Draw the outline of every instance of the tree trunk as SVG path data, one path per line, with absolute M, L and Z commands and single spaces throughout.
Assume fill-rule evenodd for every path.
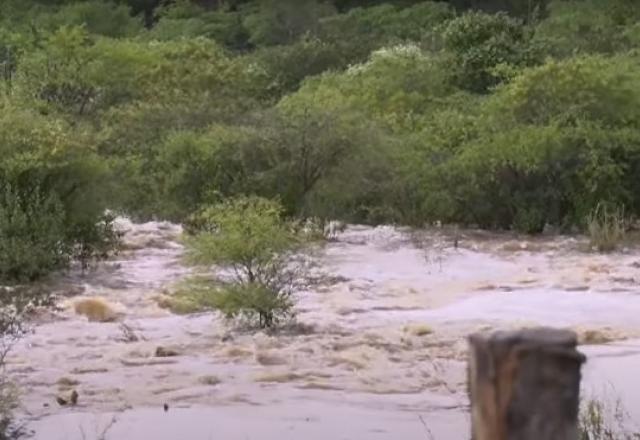
M 474 334 L 470 337 L 469 384 L 472 424 L 472 440 L 578 440 L 579 387 L 581 374 L 580 370 L 585 357 L 576 350 L 576 336 L 573 332 L 543 328 L 511 332 L 497 332 L 491 335 Z

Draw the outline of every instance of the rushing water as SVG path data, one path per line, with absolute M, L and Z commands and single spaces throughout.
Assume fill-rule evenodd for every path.
M 65 281 L 71 290 L 83 290 L 83 296 L 102 296 L 121 314 L 117 323 L 92 323 L 74 313 L 71 297 L 54 319 L 40 325 L 13 350 L 8 369 L 22 387 L 23 412 L 39 440 L 69 440 L 204 439 L 366 439 L 425 439 L 430 431 L 436 439 L 466 438 L 468 430 L 465 388 L 466 335 L 474 331 L 540 324 L 574 328 L 582 335 L 615 341 L 609 345 L 584 347 L 590 359 L 585 368 L 585 388 L 596 392 L 607 383 L 618 390 L 636 421 L 640 421 L 639 385 L 633 376 L 640 366 L 640 305 L 640 293 L 637 282 L 640 252 L 632 250 L 605 256 L 584 252 L 582 241 L 565 237 L 521 240 L 514 236 L 464 232 L 457 247 L 451 235 L 439 230 L 418 232 L 390 227 L 373 228 L 352 226 L 314 255 L 313 284 L 298 294 L 297 318 L 307 331 L 277 335 L 233 333 L 213 313 L 178 317 L 158 307 L 156 297 L 190 272 L 181 263 L 180 227 L 166 223 L 134 224 L 121 220 L 127 251 L 88 275 L 71 275 Z M 73 388 L 80 394 L 78 407 L 58 407 L 54 397 Z M 169 358 L 153 357 L 157 346 L 174 348 L 180 355 Z M 132 329 L 139 340 L 130 343 L 123 337 L 122 322 Z

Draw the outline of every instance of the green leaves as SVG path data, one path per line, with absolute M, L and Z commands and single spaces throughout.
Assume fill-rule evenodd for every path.
M 533 46 L 530 40 L 530 31 L 520 22 L 503 13 L 493 14 L 488 14 L 480 12 L 468 12 L 449 22 L 443 27 L 442 34 L 445 47 L 451 55 L 450 66 L 454 71 L 454 82 L 462 89 L 480 93 L 485 93 L 492 87 L 500 83 L 502 79 L 497 74 L 496 67 L 505 65 L 521 67 L 535 64 L 540 57 L 537 48 Z
M 77 243 L 100 240 L 102 235 L 97 228 L 105 209 L 105 181 L 107 174 L 104 164 L 100 163 L 90 146 L 85 144 L 89 139 L 81 132 L 75 132 L 64 122 L 17 108 L 6 106 L 0 116 L 0 130 L 4 135 L 0 141 L 0 188 L 3 193 L 0 204 L 0 281 L 29 281 L 65 266 L 70 261 Z
M 32 281 L 45 275 L 54 270 L 62 268 L 67 264 L 69 256 L 68 243 L 64 242 L 65 232 L 65 214 L 63 206 L 54 194 L 45 195 L 37 189 L 27 192 L 20 191 L 5 183 L 0 186 L 0 282 L 4 283 Z
M 296 39 L 306 33 L 313 33 L 317 28 L 320 19 L 335 13 L 329 3 L 312 0 L 259 0 L 255 6 L 255 10 L 245 18 L 244 25 L 250 33 L 250 42 L 255 45 L 264 46 L 292 43 Z
M 174 1 L 157 6 L 154 1 L 100 2 L 95 0 L 50 2 L 6 0 L 0 4 L 0 77 L 3 84 L 0 153 L 4 154 L 0 169 L 7 181 L 20 187 L 46 187 L 59 197 L 74 231 L 82 231 L 107 204 L 140 218 L 162 217 L 181 222 L 200 207 L 232 197 L 252 195 L 280 201 L 285 216 L 323 216 L 365 222 L 398 222 L 420 224 L 432 220 L 471 222 L 487 226 L 538 231 L 545 222 L 574 224 L 602 199 L 640 211 L 639 156 L 640 88 L 638 54 L 631 50 L 639 43 L 638 12 L 631 0 L 552 0 L 548 11 L 534 9 L 546 2 L 491 1 L 519 16 L 452 8 L 449 2 L 397 2 L 258 0 L 214 2 Z M 144 12 L 146 28 L 122 3 Z
M 550 53 L 555 56 L 564 58 L 582 54 L 611 54 L 624 51 L 632 47 L 638 47 L 638 41 L 633 38 L 633 29 L 640 17 L 637 6 L 633 1 L 625 0 L 579 0 L 562 1 L 556 0 L 549 3 L 549 16 L 537 26 L 535 39 L 545 45 Z
M 196 218 L 200 231 L 195 236 L 187 238 L 188 258 L 196 264 L 207 265 L 215 264 L 230 267 L 232 271 L 231 281 L 219 290 L 210 292 L 205 297 L 229 318 L 244 316 L 261 327 L 271 327 L 279 324 L 281 320 L 289 316 L 293 303 L 290 298 L 292 286 L 297 275 L 293 270 L 288 257 L 290 251 L 296 247 L 299 241 L 289 224 L 283 220 L 281 206 L 276 202 L 256 197 L 239 197 L 203 209 Z
M 198 233 L 194 239 L 188 240 L 190 251 L 189 255 L 191 260 L 199 264 L 229 264 L 243 271 L 249 281 L 254 282 L 260 275 L 261 267 L 270 263 L 273 259 L 287 251 L 295 244 L 295 237 L 286 226 L 282 218 L 282 209 L 278 203 L 255 197 L 233 199 L 205 209 L 198 215 L 204 222 L 206 232 Z

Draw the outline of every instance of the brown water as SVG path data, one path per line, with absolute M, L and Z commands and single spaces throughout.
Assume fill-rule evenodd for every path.
M 640 251 L 633 249 L 610 255 L 587 254 L 582 240 L 563 237 L 525 240 L 509 235 L 492 235 L 468 231 L 462 234 L 459 247 L 454 249 L 452 237 L 442 230 L 417 232 L 389 227 L 372 228 L 353 226 L 312 256 L 314 282 L 307 290 L 298 292 L 298 320 L 308 331 L 278 335 L 232 333 L 214 313 L 178 317 L 158 307 L 154 297 L 190 272 L 180 264 L 179 227 L 164 222 L 135 225 L 123 220 L 121 224 L 129 251 L 86 276 L 69 276 L 68 287 L 106 298 L 122 314 L 118 323 L 91 323 L 73 313 L 72 298 L 54 320 L 42 324 L 13 351 L 9 369 L 23 389 L 23 410 L 37 439 L 98 439 L 107 425 L 106 440 L 165 439 L 275 439 L 296 438 L 321 439 L 426 439 L 430 430 L 436 439 L 465 438 L 468 431 L 464 369 L 466 353 L 465 336 L 473 331 L 541 324 L 575 328 L 579 333 L 613 341 L 610 345 L 584 347 L 591 359 L 585 367 L 585 390 L 597 394 L 605 385 L 617 389 L 634 418 L 640 422 L 640 386 L 633 376 L 640 366 L 640 299 L 637 283 Z M 81 396 L 77 408 L 60 408 L 54 396 L 76 388 Z M 153 356 L 157 346 L 174 348 L 180 355 L 161 359 Z M 136 342 L 124 342 L 120 323 L 125 322 L 140 339 Z

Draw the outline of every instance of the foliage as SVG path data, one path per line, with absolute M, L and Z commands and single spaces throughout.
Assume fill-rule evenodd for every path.
M 280 198 L 288 214 L 304 214 L 308 200 L 320 181 L 340 166 L 341 162 L 357 153 L 361 143 L 369 140 L 372 135 L 350 125 L 350 121 L 329 113 L 295 108 L 287 108 L 280 111 L 265 112 L 253 116 L 250 123 L 237 126 L 213 125 L 203 132 L 187 130 L 172 133 L 165 141 L 157 146 L 158 151 L 151 165 L 162 176 L 153 188 L 157 193 L 156 211 L 169 218 L 182 220 L 197 208 L 199 204 L 214 202 L 220 197 L 231 197 L 243 194 L 255 194 L 269 198 Z
M 264 92 L 265 98 L 273 98 L 278 99 L 287 94 L 296 91 L 306 78 L 328 71 L 339 70 L 347 67 L 349 59 L 345 57 L 339 46 L 313 37 L 301 39 L 289 45 L 282 47 L 267 47 L 256 50 L 250 57 L 263 69 L 264 74 L 269 80 L 266 84 Z
M 52 110 L 72 117 L 75 122 L 80 117 L 97 115 L 116 107 L 139 102 L 150 103 L 174 103 L 218 100 L 233 96 L 224 103 L 231 107 L 245 104 L 239 96 L 251 92 L 251 74 L 243 63 L 229 58 L 220 46 L 206 39 L 160 42 L 94 40 L 82 27 L 62 27 L 43 42 L 43 49 L 35 51 L 21 61 L 16 74 L 16 92 L 20 97 L 45 111 Z
M 415 129 L 420 122 L 421 116 L 438 107 L 445 101 L 445 97 L 454 91 L 447 81 L 447 73 L 440 57 L 425 52 L 415 45 L 404 45 L 374 51 L 366 63 L 353 66 L 344 72 L 325 74 L 317 78 L 313 78 L 304 83 L 299 92 L 285 98 L 280 106 L 304 108 L 305 107 L 338 110 L 350 109 L 362 112 L 395 129 Z
M 297 38 L 308 32 L 314 32 L 317 28 L 320 19 L 333 13 L 333 9 L 328 3 L 315 0 L 259 0 L 254 11 L 245 18 L 244 23 L 250 35 L 249 41 L 255 45 L 265 45 L 265 46 L 291 43 Z
M 0 147 L 3 157 L 0 167 L 0 235 L 2 242 L 0 249 L 0 279 L 4 282 L 35 280 L 53 270 L 65 267 L 72 259 L 77 246 L 100 242 L 104 239 L 105 229 L 100 227 L 99 222 L 105 210 L 105 196 L 102 184 L 109 175 L 90 147 L 84 144 L 87 139 L 80 133 L 74 132 L 63 122 L 48 118 L 17 108 L 7 107 L 0 117 L 0 129 L 3 133 Z
M 73 241 L 73 258 L 79 262 L 83 270 L 89 267 L 92 261 L 106 259 L 118 249 L 122 235 L 114 226 L 115 217 L 112 214 L 108 213 L 98 219 L 97 223 L 83 224 L 76 225 L 70 234 Z
M 132 16 L 129 8 L 124 5 L 115 5 L 111 3 L 98 0 L 89 0 L 80 2 L 65 4 L 52 14 L 44 14 L 36 19 L 42 27 L 53 30 L 57 29 L 63 26 L 83 26 L 89 33 L 99 35 L 116 38 L 133 36 L 141 32 L 143 28 L 141 20 Z
M 561 57 L 570 57 L 576 54 L 593 53 L 611 53 L 620 52 L 633 47 L 637 47 L 637 41 L 632 38 L 631 30 L 640 17 L 637 6 L 633 1 L 625 0 L 580 0 L 562 1 L 554 0 L 549 6 L 549 16 L 546 20 L 542 21 L 536 30 L 536 40 L 541 41 L 553 55 Z
M 436 31 L 437 27 L 455 17 L 454 10 L 445 3 L 439 2 L 425 1 L 412 6 L 403 8 L 390 4 L 383 4 L 375 6 L 354 8 L 343 14 L 337 14 L 326 17 L 321 20 L 318 34 L 323 41 L 331 42 L 344 57 L 352 63 L 364 61 L 371 52 L 386 46 L 402 44 L 408 42 L 418 42 L 431 46 L 438 47 L 439 38 Z
M 60 233 L 67 260 L 103 254 L 98 248 L 112 240 L 102 217 L 107 207 L 139 219 L 160 218 L 183 221 L 201 207 L 244 194 L 280 200 L 287 216 L 315 216 L 370 223 L 393 222 L 421 225 L 436 220 L 537 233 L 548 224 L 561 227 L 584 226 L 584 221 L 601 201 L 624 207 L 630 217 L 640 213 L 640 104 L 639 85 L 640 11 L 632 0 L 432 1 L 396 0 L 179 0 L 163 2 L 156 0 L 5 0 L 0 3 L 0 151 L 0 183 L 22 197 L 21 210 L 32 204 L 41 210 L 48 199 L 60 206 Z M 38 194 L 39 203 L 24 194 Z
M 451 67 L 454 73 L 453 79 L 459 87 L 475 92 L 486 92 L 492 87 L 501 82 L 502 78 L 496 68 L 506 66 L 520 67 L 535 64 L 539 56 L 534 45 L 530 41 L 530 33 L 521 22 L 503 13 L 493 14 L 478 12 L 469 12 L 447 23 L 442 32 L 445 47 L 451 54 Z
M 64 236 L 64 211 L 59 201 L 52 196 L 45 198 L 39 193 L 23 194 L 17 192 L 7 185 L 0 201 L 0 280 L 30 281 L 66 265 L 69 254 L 66 243 L 62 240 Z
M 150 38 L 161 40 L 174 40 L 180 38 L 208 37 L 229 48 L 236 50 L 246 49 L 249 45 L 249 34 L 242 22 L 243 17 L 240 12 L 234 11 L 207 10 L 187 0 L 183 0 L 164 4 L 157 11 L 158 20 L 149 33 Z
M 292 317 L 293 302 L 291 296 L 291 292 L 286 290 L 274 291 L 258 282 L 244 285 L 232 285 L 223 290 L 214 297 L 215 307 L 228 319 L 234 319 L 241 318 L 250 324 L 257 323 L 260 328 L 272 328 L 281 325 Z
M 298 241 L 291 229 L 282 218 L 282 208 L 275 202 L 255 197 L 233 199 L 205 209 L 200 214 L 205 219 L 203 230 L 187 240 L 190 260 L 195 263 L 205 265 L 216 264 L 230 267 L 232 271 L 231 280 L 218 293 L 214 293 L 213 304 L 229 318 L 235 318 L 239 315 L 245 316 L 261 327 L 271 327 L 278 324 L 289 315 L 293 304 L 290 299 L 291 291 L 296 275 L 290 264 L 289 252 L 295 247 Z
M 442 138 L 431 138 L 430 145 L 421 148 L 437 161 L 429 172 L 434 177 L 427 180 L 446 200 L 430 207 L 431 211 L 443 210 L 441 218 L 474 223 L 487 227 L 516 228 L 531 232 L 541 231 L 545 223 L 563 226 L 580 223 L 602 199 L 615 205 L 636 206 L 635 185 L 630 173 L 638 168 L 638 141 L 635 128 L 640 121 L 634 103 L 640 98 L 634 90 L 636 63 L 625 58 L 609 59 L 590 57 L 561 62 L 551 61 L 542 66 L 525 70 L 488 99 L 482 101 L 470 127 L 469 118 L 457 118 L 448 122 L 464 124 L 464 129 L 454 127 Z M 457 139 L 458 133 L 464 133 L 464 137 Z

